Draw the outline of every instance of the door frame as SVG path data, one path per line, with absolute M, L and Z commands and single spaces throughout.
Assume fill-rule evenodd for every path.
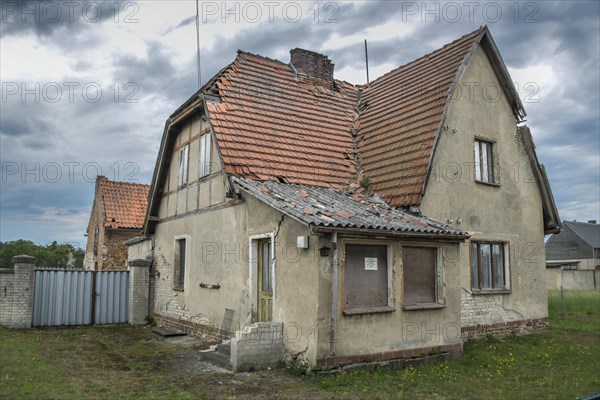
M 269 233 L 252 235 L 249 238 L 249 273 L 248 284 L 251 301 L 251 323 L 258 322 L 258 249 L 257 242 L 262 239 L 270 239 L 271 257 L 272 268 L 271 271 L 271 281 L 273 286 L 273 290 L 272 294 L 273 298 L 272 303 L 272 309 L 275 310 L 276 306 L 276 296 L 277 286 L 275 276 L 276 278 L 276 258 L 274 232 Z M 273 320 L 275 320 L 274 313 L 273 311 Z

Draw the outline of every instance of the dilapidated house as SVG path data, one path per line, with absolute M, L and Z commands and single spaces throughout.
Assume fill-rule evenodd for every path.
M 149 185 L 125 182 L 112 181 L 103 176 L 97 176 L 96 181 L 94 199 L 86 232 L 87 240 L 84 262 L 84 268 L 90 270 L 122 270 L 127 269 L 128 250 L 124 242 L 129 239 L 140 236 L 144 223 L 149 189 Z
M 311 365 L 330 366 L 372 360 L 399 360 L 425 354 L 460 355 L 465 338 L 543 328 L 548 324 L 543 243 L 544 233 L 554 232 L 561 227 L 544 169 L 537 159 L 530 131 L 523 123 L 525 111 L 488 28 L 482 27 L 363 86 L 334 79 L 334 66 L 327 56 L 296 48 L 287 63 L 243 51 L 167 119 L 155 168 L 144 229 L 145 238 L 131 243 L 136 256 L 153 258 L 153 315 L 159 324 L 231 339 L 219 348 L 236 370 L 270 365 L 285 357 L 295 356 Z

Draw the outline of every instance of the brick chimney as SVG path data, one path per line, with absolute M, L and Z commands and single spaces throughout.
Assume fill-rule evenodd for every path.
M 334 66 L 325 54 L 324 55 L 311 51 L 298 48 L 290 50 L 291 59 L 291 63 L 293 66 L 300 74 L 304 74 L 308 77 L 314 79 L 316 83 L 333 90 L 333 76 Z

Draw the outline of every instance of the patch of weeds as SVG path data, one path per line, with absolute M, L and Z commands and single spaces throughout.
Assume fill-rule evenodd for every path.
M 293 375 L 299 376 L 302 375 L 307 375 L 311 370 L 310 365 L 306 361 L 302 359 L 297 355 L 293 355 L 285 364 L 286 370 Z

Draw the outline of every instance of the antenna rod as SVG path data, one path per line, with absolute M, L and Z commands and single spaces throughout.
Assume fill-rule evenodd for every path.
M 198 89 L 202 88 L 201 87 L 201 72 L 200 53 L 199 32 L 199 5 L 198 0 L 196 0 L 196 31 L 197 35 L 196 40 L 197 38 L 197 59 L 198 85 Z
M 364 42 L 365 46 L 365 54 L 366 72 L 367 80 L 367 84 L 368 86 L 370 82 L 369 77 L 368 59 L 368 52 L 367 45 L 367 41 L 365 38 Z

